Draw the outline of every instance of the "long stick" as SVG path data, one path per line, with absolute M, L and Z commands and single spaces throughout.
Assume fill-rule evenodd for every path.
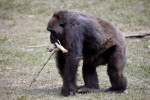
M 8 42 L 13 45 L 20 47 L 27 48 L 35 48 L 44 47 L 48 45 L 48 44 L 37 45 L 33 46 L 26 46 L 15 44 L 15 43 L 10 40 L 12 39 L 9 39 L 5 42 Z
M 39 71 L 36 77 L 34 78 L 29 87 L 31 87 L 31 86 L 36 80 L 41 72 L 44 68 L 45 66 L 51 58 L 56 51 L 54 51 L 50 56 L 46 62 L 45 62 L 43 66 Z

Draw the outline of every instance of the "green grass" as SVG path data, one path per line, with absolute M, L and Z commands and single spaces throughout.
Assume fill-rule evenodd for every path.
M 97 68 L 99 83 L 101 89 L 101 93 L 78 94 L 65 98 L 60 95 L 60 91 L 62 84 L 62 80 L 56 68 L 54 57 L 50 60 L 48 64 L 41 73 L 37 80 L 31 88 L 29 85 L 35 75 L 39 71 L 43 64 L 48 58 L 50 54 L 46 52 L 46 47 L 36 48 L 28 48 L 22 46 L 28 46 L 45 44 L 49 44 L 49 34 L 46 30 L 47 23 L 50 17 L 55 10 L 62 9 L 72 9 L 79 10 L 82 12 L 95 15 L 106 19 L 113 23 L 117 27 L 123 32 L 131 32 L 145 30 L 150 30 L 150 0 L 86 0 L 0 0 L 0 60 L 0 100 L 55 100 L 96 100 L 149 100 L 150 96 L 150 39 L 126 39 L 127 44 L 128 58 L 126 66 L 124 73 L 128 80 L 128 84 L 127 93 L 119 94 L 112 93 L 112 94 L 102 92 L 110 86 L 109 79 L 106 72 L 106 66 L 102 66 Z M 82 77 L 81 69 L 82 61 L 81 61 L 78 73 L 78 77 L 77 84 L 80 85 L 84 83 Z M 10 40 L 17 45 L 12 45 L 9 41 Z

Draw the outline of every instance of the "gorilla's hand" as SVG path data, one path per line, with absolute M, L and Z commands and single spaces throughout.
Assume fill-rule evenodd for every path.
M 70 84 L 70 85 L 66 87 L 67 86 L 63 86 L 61 92 L 62 95 L 65 96 L 69 96 L 70 94 L 75 95 L 76 91 L 76 89 L 77 87 L 73 85 Z

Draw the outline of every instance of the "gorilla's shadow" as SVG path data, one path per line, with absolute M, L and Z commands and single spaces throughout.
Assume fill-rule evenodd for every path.
M 52 95 L 56 95 L 61 94 L 60 91 L 61 91 L 61 87 L 56 87 L 52 88 L 48 87 L 44 87 L 42 88 L 37 88 L 27 89 L 25 93 L 28 94 L 34 95 L 37 94 L 41 94 Z M 99 92 L 95 92 L 95 93 L 103 93 L 112 94 L 112 92 L 106 92 L 106 89 L 101 88 Z M 83 94 L 83 95 L 88 93 L 79 93 L 75 92 L 78 94 Z M 94 93 L 94 92 L 93 92 L 91 92 L 87 94 Z M 118 94 L 118 93 L 117 92 L 117 94 Z
M 48 87 L 44 87 L 42 88 L 34 88 L 28 89 L 26 90 L 26 94 L 44 94 L 49 95 L 60 94 L 61 88 L 62 87 L 56 87 L 52 88 Z

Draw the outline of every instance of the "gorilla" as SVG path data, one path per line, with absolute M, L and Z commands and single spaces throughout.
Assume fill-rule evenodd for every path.
M 123 70 L 125 66 L 127 58 L 126 51 L 126 46 L 125 39 L 119 30 L 115 28 L 116 27 L 109 22 L 101 18 L 99 18 L 95 16 L 82 13 L 78 11 L 70 10 L 58 10 L 60 11 L 55 11 L 52 16 L 48 23 L 47 28 L 48 31 L 50 31 L 50 37 L 51 43 L 55 43 L 58 39 L 60 41 L 61 45 L 69 51 L 68 53 L 63 53 L 62 51 L 58 51 L 56 55 L 56 61 L 60 76 L 61 76 L 63 81 L 63 85 L 61 90 L 61 94 L 64 96 L 68 96 L 72 94 L 75 95 L 76 92 L 81 93 L 95 92 L 99 92 L 100 90 L 97 76 L 96 67 L 100 65 L 106 65 L 107 63 L 107 71 L 111 85 L 112 86 L 105 91 L 108 92 L 113 92 L 120 93 L 125 91 L 127 86 L 127 81 L 123 74 Z M 82 71 L 84 82 L 85 83 L 83 86 L 77 87 L 76 82 L 77 71 L 79 62 L 79 61 L 83 59 L 83 64 Z

